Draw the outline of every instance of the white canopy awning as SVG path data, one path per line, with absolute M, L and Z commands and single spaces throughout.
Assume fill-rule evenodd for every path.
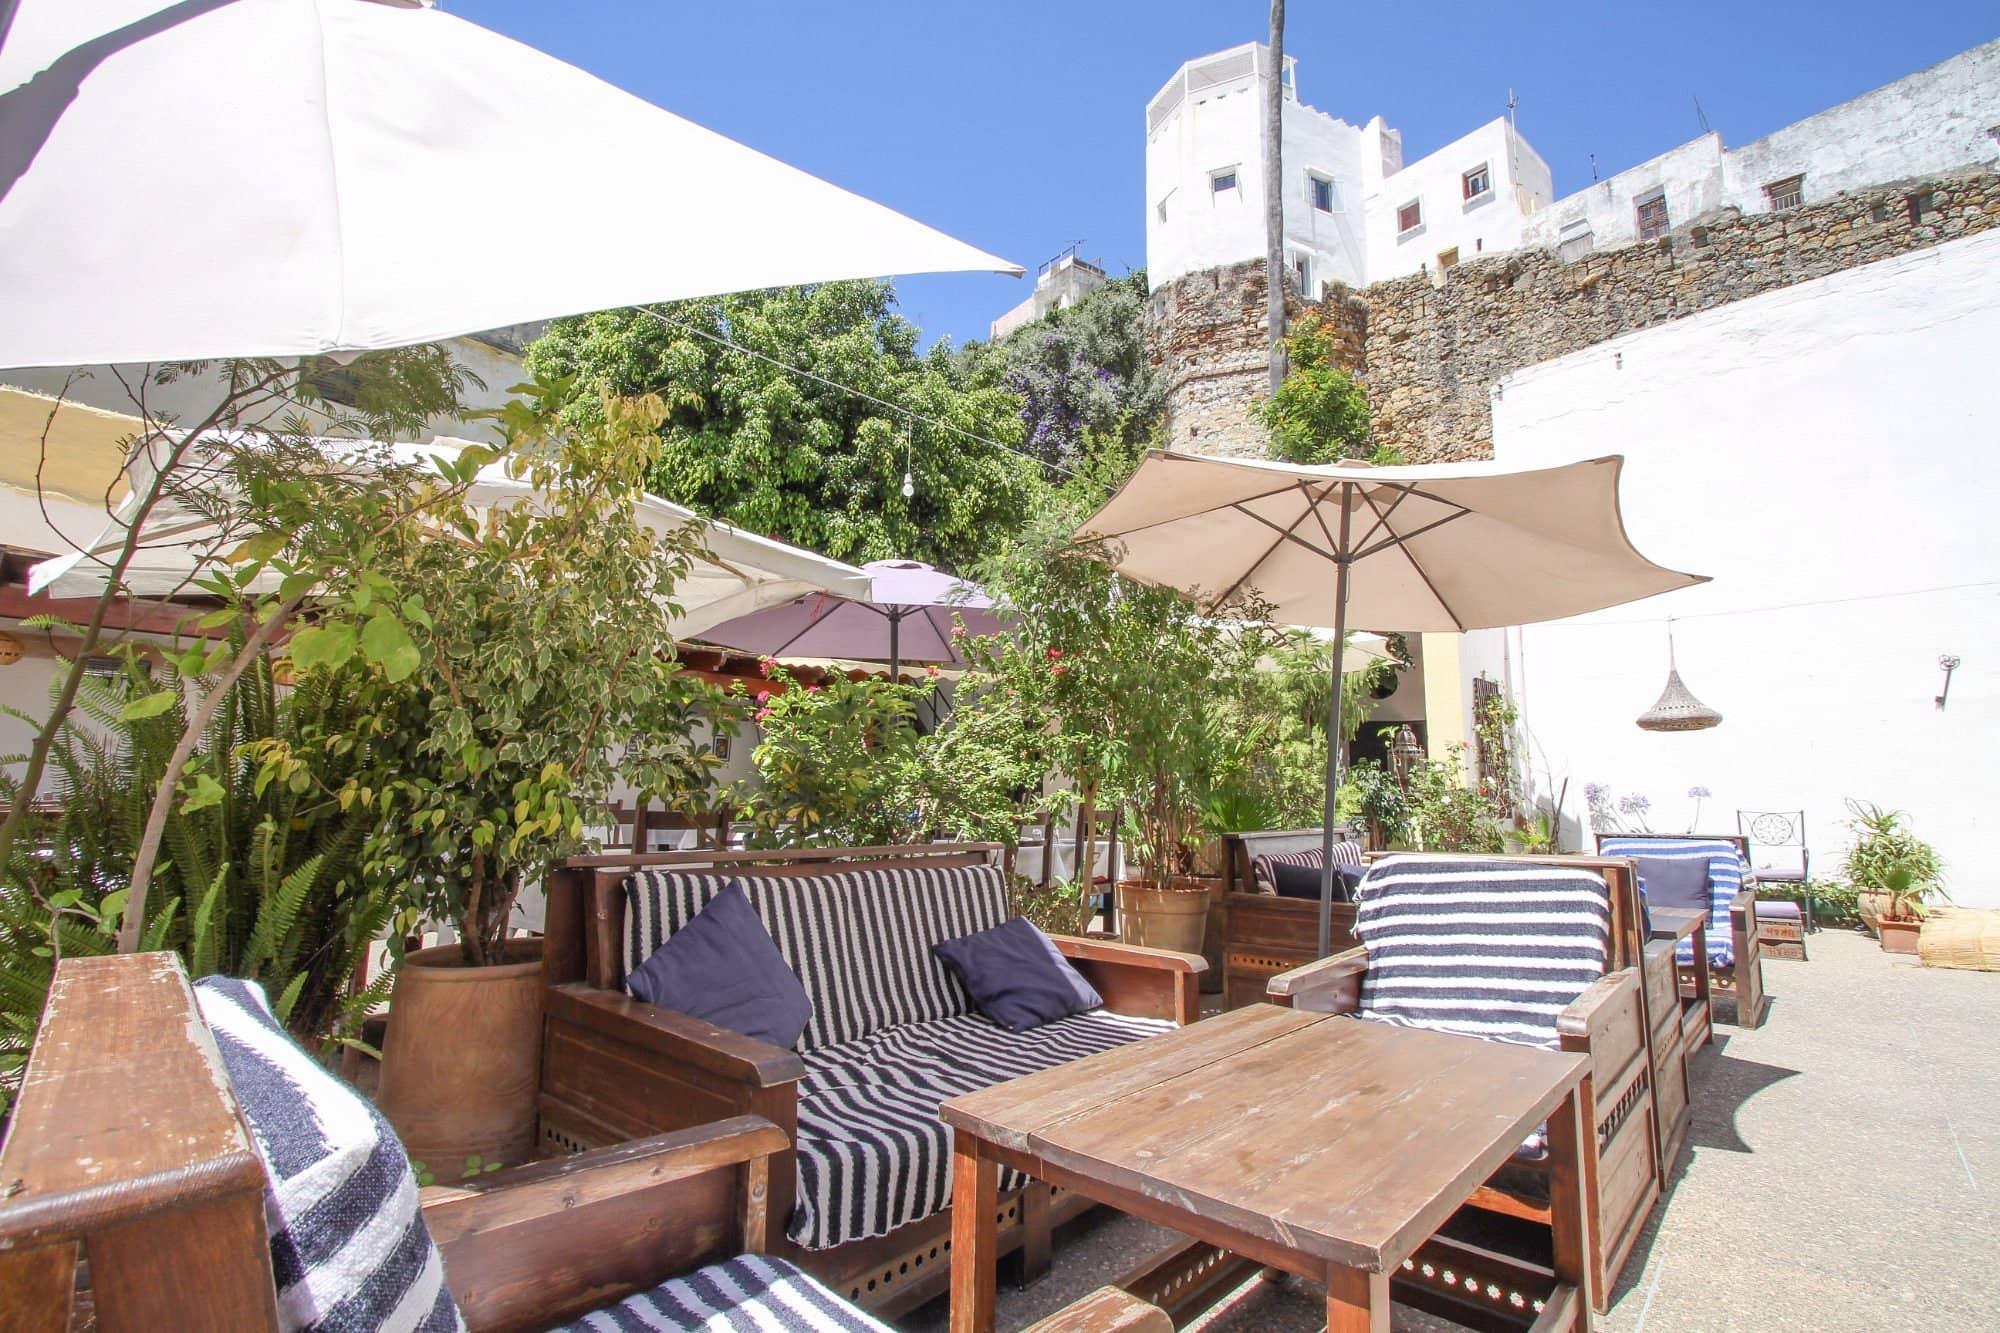
M 905 273 L 995 271 L 1019 275 L 1019 267 L 652 105 L 559 60 L 446 12 L 399 0 L 22 0 L 0 48 L 0 366 L 17 367 L 314 354 L 404 346 L 561 315 L 768 287 Z M 666 63 L 728 58 L 729 52 L 661 51 Z
M 641 521 L 661 534 L 697 524 L 706 556 L 696 561 L 674 591 L 683 615 L 672 624 L 676 637 L 689 637 L 733 617 L 819 591 L 865 599 L 871 577 L 860 568 L 711 519 L 656 496 L 646 495 L 638 508 Z M 216 530 L 201 517 L 168 501 L 158 506 L 141 535 L 143 545 L 126 571 L 124 587 L 134 597 L 165 597 L 188 592 L 189 578 Z M 129 494 L 88 549 L 37 563 L 29 572 L 29 593 L 65 597 L 95 596 L 103 590 L 111 561 L 124 540 L 134 501 Z M 483 468 L 465 498 L 476 509 L 532 503 L 536 492 L 525 482 L 508 476 L 502 463 Z M 455 455 L 469 442 L 442 438 L 432 444 L 387 446 L 392 455 L 405 463 Z M 144 494 L 150 478 L 136 477 L 132 494 Z M 350 441 L 327 441 L 330 450 L 353 447 Z

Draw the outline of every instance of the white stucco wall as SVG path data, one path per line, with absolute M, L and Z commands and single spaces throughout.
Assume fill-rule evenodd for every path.
M 1581 815 L 1586 781 L 1651 798 L 1654 828 L 1686 829 L 1692 786 L 1709 787 L 1703 829 L 1732 829 L 1737 808 L 1806 809 L 1816 871 L 1834 875 L 1848 841 L 1843 803 L 1850 796 L 1905 810 L 1948 862 L 1953 898 L 1967 905 L 2000 905 L 2000 851 L 1993 838 L 1992 738 L 2000 733 L 2000 470 L 1992 459 L 1991 374 L 2000 352 L 2000 233 L 1990 233 L 1750 299 L 1629 336 L 1510 376 L 1495 390 L 1495 448 L 1502 463 L 1527 467 L 1616 452 L 1625 454 L 1624 519 L 1636 546 L 1660 563 L 1713 576 L 1713 583 L 1585 618 L 1468 638 L 1467 675 L 1484 665 L 1514 691 L 1535 747 L 1570 784 L 1570 811 Z M 1653 735 L 1633 725 L 1663 687 L 1667 615 L 1672 614 L 1685 683 L 1726 719 L 1712 731 Z M 1934 706 L 1945 652 L 1962 657 L 1944 711 Z
M 1710 133 L 1558 200 L 1528 220 L 1521 229 L 1522 246 L 1554 246 L 1573 236 L 1576 222 L 1587 222 L 1593 249 L 1605 249 L 1637 240 L 1636 201 L 1663 189 L 1668 207 L 1669 225 L 1678 226 L 1721 205 L 1723 144 L 1719 134 Z
M 1147 261 L 1150 282 L 1157 286 L 1178 277 L 1264 254 L 1262 131 L 1267 47 L 1250 44 L 1187 62 L 1149 103 L 1146 155 Z M 1362 281 L 1360 204 L 1365 188 L 1361 164 L 1362 130 L 1299 102 L 1294 88 L 1287 86 L 1282 113 L 1284 198 L 1288 259 L 1302 253 L 1310 259 L 1309 280 L 1315 288 L 1327 281 Z M 1313 208 L 1309 175 L 1317 174 L 1334 182 L 1334 208 L 1330 213 Z M 1210 186 L 1215 172 L 1232 168 L 1238 173 L 1236 189 L 1217 193 Z
M 1461 262 L 1485 252 L 1518 248 L 1525 218 L 1552 201 L 1552 177 L 1547 165 L 1503 116 L 1386 176 L 1365 200 L 1369 283 L 1438 267 L 1440 255 L 1455 249 Z M 1465 172 L 1485 164 L 1492 188 L 1469 201 L 1462 195 Z M 1422 226 L 1407 234 L 1398 230 L 1398 211 L 1413 200 L 1422 203 Z

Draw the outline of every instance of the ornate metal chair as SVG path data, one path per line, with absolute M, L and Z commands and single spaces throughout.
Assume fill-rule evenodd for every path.
M 1748 846 L 1753 874 L 1759 883 L 1795 886 L 1801 895 L 1796 905 L 1774 900 L 1759 901 L 1759 914 L 1766 926 L 1768 941 L 1789 944 L 1795 935 L 1801 958 L 1807 957 L 1806 934 L 1815 929 L 1810 878 L 1810 850 L 1807 844 L 1804 811 L 1785 812 L 1738 810 L 1738 827 Z

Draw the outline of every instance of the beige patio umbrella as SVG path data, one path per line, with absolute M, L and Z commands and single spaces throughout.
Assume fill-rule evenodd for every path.
M 1637 551 L 1626 536 L 1618 501 L 1618 455 L 1523 472 L 1483 463 L 1387 468 L 1351 463 L 1317 467 L 1151 451 L 1120 491 L 1076 531 L 1078 540 L 1110 540 L 1120 549 L 1119 572 L 1137 582 L 1178 588 L 1209 611 L 1252 589 L 1270 604 L 1276 621 L 1345 630 L 1350 622 L 1384 630 L 1462 632 L 1573 616 L 1707 581 L 1654 564 Z M 1339 764 L 1342 698 L 1332 689 L 1319 952 L 1329 943 L 1333 828 Z

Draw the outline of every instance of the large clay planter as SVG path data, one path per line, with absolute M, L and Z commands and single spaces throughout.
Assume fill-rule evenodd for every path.
M 1919 937 L 1923 922 L 1912 921 L 1880 919 L 1876 925 L 1882 948 L 1885 952 L 1916 955 L 1919 951 Z
M 1866 928 L 1872 933 L 1879 934 L 1879 924 L 1882 914 L 1890 908 L 1892 895 L 1888 890 L 1863 887 L 1857 891 L 1857 912 Z
M 1194 954 L 1202 954 L 1211 898 L 1208 881 L 1193 877 L 1177 877 L 1171 882 L 1178 887 L 1162 890 L 1149 887 L 1144 881 L 1128 880 L 1118 882 L 1118 918 L 1124 943 Z
M 424 1164 L 440 1184 L 456 1182 L 464 1172 L 467 1157 L 478 1156 L 482 1164 L 523 1162 L 533 1157 L 543 1006 L 540 938 L 508 941 L 509 964 L 468 968 L 456 943 L 407 955 L 393 988 L 377 1103 L 401 1136 L 411 1158 Z

